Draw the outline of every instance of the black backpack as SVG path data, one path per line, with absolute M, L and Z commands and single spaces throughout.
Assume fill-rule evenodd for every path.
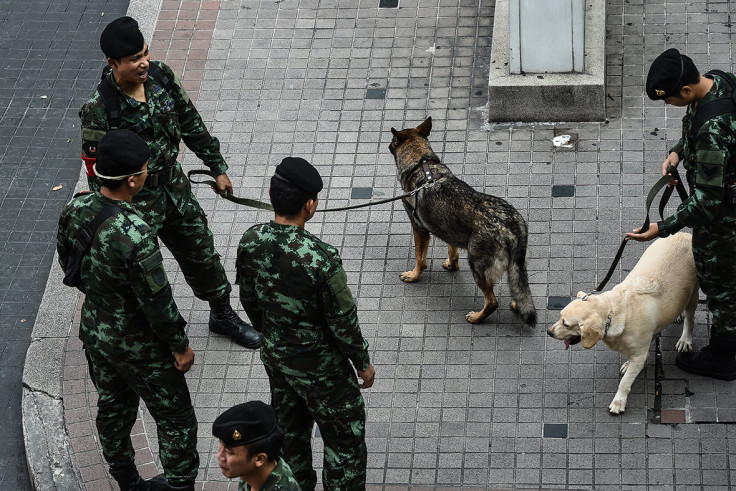
M 704 75 L 717 75 L 723 78 L 730 85 L 732 92 L 731 97 L 722 97 L 714 99 L 704 104 L 698 106 L 697 112 L 692 120 L 691 133 L 693 138 L 697 138 L 698 132 L 705 122 L 717 116 L 732 112 L 736 112 L 736 77 L 721 70 L 711 70 Z
M 110 65 L 105 65 L 102 70 L 101 79 L 97 89 L 101 96 L 107 113 L 110 129 L 118 129 L 120 124 L 121 116 L 121 110 L 119 97 L 108 75 L 111 71 Z M 174 82 L 157 64 L 150 62 L 149 65 L 148 74 L 155 79 L 171 96 Z
M 80 232 L 75 242 L 67 262 L 63 284 L 67 286 L 80 288 L 81 284 L 81 264 L 83 256 L 86 254 L 97 231 L 100 226 L 104 221 L 118 213 L 123 211 L 120 207 L 109 205 L 102 208 L 102 210 L 89 222 L 85 226 Z

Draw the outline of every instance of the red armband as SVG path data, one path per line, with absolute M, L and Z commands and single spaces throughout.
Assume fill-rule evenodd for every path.
M 93 168 L 93 167 L 96 162 L 96 158 L 94 157 L 85 157 L 82 153 L 81 157 L 83 161 L 86 168 L 86 173 L 88 177 L 94 177 L 95 175 Z

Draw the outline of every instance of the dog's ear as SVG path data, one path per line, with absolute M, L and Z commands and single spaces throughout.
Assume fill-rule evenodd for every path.
M 581 291 L 579 291 L 576 298 L 582 298 L 587 295 L 585 292 Z
M 596 315 L 592 315 L 579 324 L 581 336 L 581 343 L 584 348 L 589 349 L 593 347 L 603 336 L 603 328 L 601 320 Z
M 431 117 L 428 117 L 422 124 L 417 127 L 417 129 L 420 135 L 424 138 L 428 138 L 430 134 L 432 127 L 432 121 Z
M 395 137 L 398 133 L 398 131 L 393 127 L 391 127 L 391 132 Z

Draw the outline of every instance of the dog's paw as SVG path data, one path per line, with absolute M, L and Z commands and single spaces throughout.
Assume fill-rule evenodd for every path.
M 451 261 L 449 258 L 442 263 L 442 266 L 445 270 L 450 271 L 457 271 L 459 268 L 459 262 L 457 261 Z
M 681 338 L 680 338 L 676 344 L 676 348 L 678 352 L 687 352 L 691 351 L 693 346 L 692 342 L 692 338 L 689 340 Z
M 609 412 L 612 414 L 620 414 L 624 412 L 627 400 L 614 399 L 610 405 L 609 406 Z
M 481 322 L 482 321 L 484 317 L 481 312 L 470 311 L 465 315 L 466 320 L 470 323 L 476 324 Z
M 620 370 L 619 370 L 621 375 L 624 375 L 627 370 L 629 366 L 629 361 L 627 361 L 621 365 Z
M 400 274 L 400 278 L 402 281 L 410 283 L 418 281 L 421 275 L 421 273 L 416 274 L 414 270 L 410 270 L 412 271 L 407 271 Z

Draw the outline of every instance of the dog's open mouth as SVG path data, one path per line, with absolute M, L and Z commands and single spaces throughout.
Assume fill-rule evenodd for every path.
M 579 343 L 581 340 L 581 336 L 574 336 L 574 337 L 564 340 L 565 348 L 565 350 L 568 350 L 570 346 Z

